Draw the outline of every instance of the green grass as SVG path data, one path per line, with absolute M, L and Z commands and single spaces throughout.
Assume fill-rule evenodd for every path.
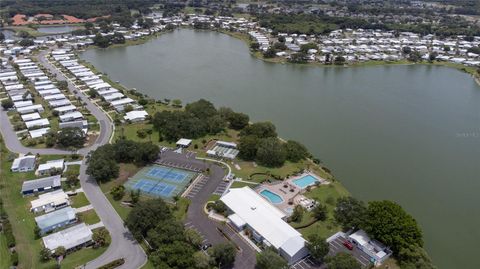
M 233 183 L 232 184 L 230 188 L 241 188 L 247 186 L 251 188 L 253 188 L 259 185 L 260 184 L 255 183 L 243 182 L 236 181 Z
M 1 152 L 0 157 L 1 164 L 0 179 L 1 194 L 5 209 L 8 215 L 13 228 L 13 232 L 17 243 L 16 247 L 19 257 L 19 268 L 40 269 L 53 267 L 55 261 L 50 261 L 45 263 L 40 261 L 39 254 L 42 246 L 41 239 L 35 239 L 34 232 L 35 223 L 33 214 L 29 211 L 30 204 L 29 201 L 35 198 L 24 198 L 20 193 L 22 182 L 36 178 L 33 172 L 27 173 L 14 173 L 10 172 L 11 163 L 7 159 L 9 153 L 2 142 L 1 142 L 0 147 Z M 105 249 L 86 249 L 70 254 L 64 261 L 62 268 L 74 268 L 100 255 Z M 44 155 L 40 157 L 40 164 L 48 160 L 59 159 L 64 158 L 59 155 Z M 0 246 L 0 253 L 2 253 L 2 258 L 0 262 L 1 268 L 6 268 L 2 266 L 4 261 L 3 255 L 4 249 Z
M 6 239 L 4 234 L 2 233 L 0 233 L 0 268 L 9 268 L 10 264 L 11 266 L 10 257 L 10 252 L 6 243 Z
M 141 269 L 153 269 L 155 268 L 151 261 L 149 259 L 147 262 Z
M 305 196 L 316 200 L 320 202 L 327 207 L 328 212 L 327 216 L 327 220 L 323 221 L 318 221 L 309 227 L 303 228 L 299 230 L 302 234 L 304 236 L 308 238 L 310 235 L 317 234 L 321 236 L 326 238 L 332 235 L 342 228 L 336 224 L 334 220 L 333 213 L 337 199 L 349 195 L 348 191 L 341 185 L 337 182 L 334 182 L 328 185 L 322 185 L 318 187 L 314 188 L 305 194 Z M 305 212 L 302 219 L 300 223 L 290 223 L 294 227 L 300 227 L 312 221 L 314 216 L 309 212 Z M 330 203 L 326 202 L 330 199 Z
M 90 203 L 84 193 L 80 192 L 81 193 L 77 193 L 77 195 L 71 196 L 70 199 L 72 203 L 72 206 L 76 208 L 79 208 L 90 204 Z
M 180 221 L 183 221 L 186 217 L 187 212 L 190 204 L 190 200 L 182 197 L 177 201 L 176 207 L 175 205 L 174 209 L 173 214 L 176 219 Z
M 100 220 L 94 209 L 92 209 L 87 211 L 79 213 L 77 215 L 80 221 L 85 223 L 89 225 L 95 224 L 101 221 Z
M 75 174 L 79 174 L 80 172 L 80 165 L 68 165 L 67 168 L 67 172 L 74 172 Z
M 61 262 L 61 268 L 75 268 L 79 266 L 83 265 L 99 256 L 104 252 L 105 252 L 108 247 L 102 247 L 97 249 L 89 248 L 85 248 L 74 252 L 67 255 L 65 259 Z M 53 268 L 55 267 L 50 267 Z

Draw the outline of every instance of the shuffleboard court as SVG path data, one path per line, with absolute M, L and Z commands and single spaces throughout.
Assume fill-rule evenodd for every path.
M 185 190 L 188 184 L 192 181 L 196 174 L 189 171 L 158 165 L 153 165 L 144 168 L 126 182 L 125 187 L 131 190 L 140 190 L 141 194 L 155 197 L 159 197 L 171 201 L 175 195 L 180 195 Z

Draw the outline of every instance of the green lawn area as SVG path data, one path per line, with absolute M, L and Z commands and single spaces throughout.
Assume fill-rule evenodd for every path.
M 253 188 L 259 185 L 260 184 L 254 183 L 245 182 L 235 181 L 231 186 L 231 188 L 241 188 L 247 186 L 251 188 Z
M 259 165 L 255 167 L 252 162 L 240 161 L 235 162 L 241 167 L 241 170 L 238 170 L 232 167 L 232 171 L 235 175 L 243 180 L 255 182 L 259 183 L 264 180 L 273 178 L 266 175 L 260 175 L 250 178 L 250 175 L 257 173 L 265 173 L 279 176 L 284 178 L 297 172 L 307 167 L 306 161 L 302 161 L 298 163 L 292 163 L 287 161 L 282 167 L 278 168 L 270 168 Z
M 323 221 L 317 221 L 312 225 L 305 228 L 299 229 L 300 232 L 306 237 L 307 237 L 313 234 L 317 234 L 321 236 L 326 238 L 341 230 L 341 228 L 336 224 L 334 220 L 333 213 L 337 199 L 349 195 L 348 191 L 341 185 L 337 182 L 333 182 L 328 185 L 322 185 L 318 187 L 314 188 L 305 194 L 306 197 L 314 199 L 318 201 L 327 206 L 328 211 L 328 215 L 327 220 Z M 300 227 L 311 222 L 314 218 L 310 212 L 305 212 L 302 219 L 301 223 L 289 223 L 294 227 Z
M 35 239 L 34 232 L 35 223 L 33 214 L 29 210 L 30 205 L 29 201 L 34 198 L 24 198 L 20 193 L 22 182 L 36 178 L 33 172 L 25 173 L 14 173 L 10 172 L 10 167 L 12 162 L 7 160 L 9 153 L 2 142 L 0 145 L 1 154 L 0 155 L 1 166 L 0 175 L 0 183 L 2 199 L 4 202 L 4 206 L 13 228 L 13 232 L 16 240 L 16 247 L 19 257 L 19 268 L 27 268 L 31 269 L 40 268 L 53 268 L 54 260 L 44 263 L 40 261 L 39 254 L 42 246 L 41 239 Z M 100 255 L 105 249 L 84 249 L 70 255 L 64 260 L 65 268 L 74 268 Z M 40 164 L 48 160 L 59 159 L 65 157 L 60 155 L 45 155 L 40 157 Z M 8 268 L 3 266 L 3 256 L 4 248 L 0 247 L 0 251 L 2 258 L 0 262 L 1 268 Z
M 83 265 L 101 255 L 108 247 L 103 247 L 95 249 L 91 248 L 85 248 L 67 255 L 66 259 L 63 260 L 61 264 L 61 268 L 76 268 L 81 265 Z
M 80 172 L 80 165 L 68 165 L 67 168 L 67 172 L 71 172 L 71 171 L 76 173 L 77 174 L 81 173 Z
M 100 220 L 94 209 L 92 209 L 87 211 L 79 213 L 77 215 L 80 221 L 81 221 L 89 225 L 95 224 L 101 221 Z
M 77 193 L 77 195 L 71 196 L 70 199 L 72 203 L 72 207 L 79 208 L 90 204 L 90 203 L 84 193 L 80 192 L 82 193 Z
M 173 214 L 177 220 L 182 221 L 185 219 L 187 212 L 189 206 L 191 201 L 189 199 L 181 197 L 174 208 Z
M 0 268 L 9 268 L 10 264 L 10 252 L 6 243 L 6 239 L 4 234 L 2 233 L 0 233 Z

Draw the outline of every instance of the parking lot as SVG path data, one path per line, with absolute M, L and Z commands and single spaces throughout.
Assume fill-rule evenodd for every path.
M 325 269 L 326 267 L 324 263 L 318 263 L 315 261 L 309 256 L 308 256 L 303 259 L 299 261 L 291 266 L 292 269 Z
M 195 197 L 197 193 L 201 191 L 210 178 L 206 176 L 201 175 L 201 178 L 195 182 L 193 184 L 187 191 L 189 192 L 184 196 L 191 199 Z
M 355 257 L 360 264 L 364 267 L 366 267 L 370 265 L 370 257 L 362 251 L 358 249 L 358 248 L 354 246 L 353 250 L 350 250 L 346 248 L 343 244 L 343 243 L 348 240 L 343 237 L 344 236 L 339 236 L 330 242 L 330 250 L 329 255 L 335 255 L 338 253 L 343 252 L 348 253 Z

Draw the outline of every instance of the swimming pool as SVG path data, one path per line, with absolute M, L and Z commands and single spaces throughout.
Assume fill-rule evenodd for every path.
M 308 186 L 314 185 L 318 180 L 314 177 L 311 175 L 306 175 L 302 177 L 294 180 L 293 181 L 294 184 L 303 189 L 304 188 L 305 188 Z
M 274 204 L 278 204 L 283 202 L 283 199 L 278 195 L 270 191 L 265 189 L 266 190 L 261 191 L 260 193 L 263 197 L 267 198 L 270 202 Z

